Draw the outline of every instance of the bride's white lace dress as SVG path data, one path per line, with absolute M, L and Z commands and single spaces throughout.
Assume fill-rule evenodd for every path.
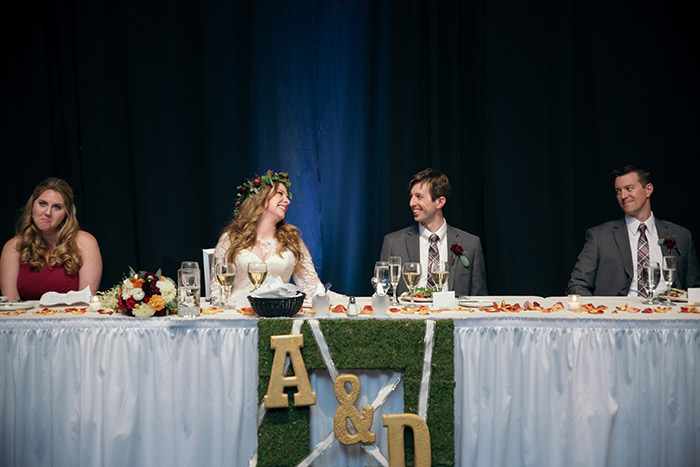
M 279 276 L 283 282 L 288 282 L 292 276 L 296 285 L 309 297 L 315 293 L 317 286 L 320 282 L 307 247 L 302 240 L 302 259 L 300 265 L 296 265 L 294 254 L 286 249 L 281 256 L 277 254 L 278 240 L 273 239 L 259 239 L 252 248 L 241 250 L 235 258 L 236 274 L 232 290 L 232 294 L 251 291 L 253 286 L 247 276 L 247 265 L 252 262 L 266 262 L 268 269 L 268 277 Z M 216 246 L 214 254 L 214 264 L 225 259 L 231 241 L 225 232 L 220 238 Z M 212 275 L 211 288 L 211 296 L 218 300 L 221 296 L 222 289 Z

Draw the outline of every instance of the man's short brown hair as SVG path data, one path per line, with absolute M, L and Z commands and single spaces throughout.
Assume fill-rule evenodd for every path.
M 433 201 L 441 197 L 445 197 L 448 201 L 451 195 L 451 186 L 448 177 L 444 174 L 432 168 L 428 168 L 416 174 L 409 180 L 409 192 L 416 184 L 427 183 L 428 185 L 430 194 Z
M 641 166 L 637 165 L 627 165 L 614 170 L 613 174 L 615 178 L 623 176 L 633 172 L 638 175 L 638 179 L 642 187 L 646 187 L 647 184 L 652 183 L 652 179 L 651 174 L 647 169 Z

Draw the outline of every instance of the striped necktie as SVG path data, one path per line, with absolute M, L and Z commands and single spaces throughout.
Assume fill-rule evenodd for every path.
M 642 270 L 645 265 L 649 262 L 649 245 L 647 237 L 645 233 L 647 227 L 643 222 L 638 229 L 640 233 L 638 243 L 637 261 L 638 295 L 641 297 L 647 297 L 648 293 L 644 285 Z
M 438 235 L 432 234 L 429 238 L 428 263 L 427 286 L 435 291 L 436 286 L 431 273 L 437 265 L 439 261 L 439 252 L 438 248 L 437 243 L 439 239 Z

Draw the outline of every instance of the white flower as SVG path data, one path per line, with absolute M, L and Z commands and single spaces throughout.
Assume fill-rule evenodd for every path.
M 154 315 L 156 311 L 147 304 L 143 303 L 135 304 L 135 307 L 132 312 L 135 317 L 139 317 L 143 318 L 150 317 Z
M 145 297 L 145 292 L 140 288 L 135 288 L 137 289 L 133 289 L 132 295 L 133 297 L 136 301 L 140 301 L 144 299 Z
M 120 286 L 116 286 L 111 289 L 105 292 L 100 293 L 97 295 L 101 295 L 102 303 L 102 307 L 105 309 L 116 309 L 118 306 L 118 297 L 120 290 Z
M 175 284 L 172 279 L 168 278 L 164 278 L 163 280 L 159 280 L 156 284 L 161 293 L 161 295 L 167 303 L 174 301 L 176 297 L 176 288 Z

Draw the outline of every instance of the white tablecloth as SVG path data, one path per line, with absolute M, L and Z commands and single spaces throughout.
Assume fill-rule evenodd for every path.
M 30 316 L 0 318 L 0 466 L 245 466 L 256 448 L 257 358 L 257 319 L 231 315 L 191 320 L 160 318 L 144 319 L 78 316 L 58 317 Z M 676 308 L 668 314 L 540 314 L 441 313 L 428 318 L 455 318 L 455 436 L 456 466 L 689 466 L 700 465 L 700 320 L 697 315 L 679 315 Z
M 700 320 L 649 321 L 639 320 L 557 319 L 499 317 L 458 320 L 455 324 L 455 430 L 456 466 L 568 466 L 700 466 Z
M 74 467 L 121 466 L 245 466 L 257 444 L 255 424 L 257 393 L 257 327 L 254 321 L 140 319 L 113 319 L 79 317 L 71 319 L 14 319 L 0 321 L 0 465 L 4 467 L 59 466 Z

